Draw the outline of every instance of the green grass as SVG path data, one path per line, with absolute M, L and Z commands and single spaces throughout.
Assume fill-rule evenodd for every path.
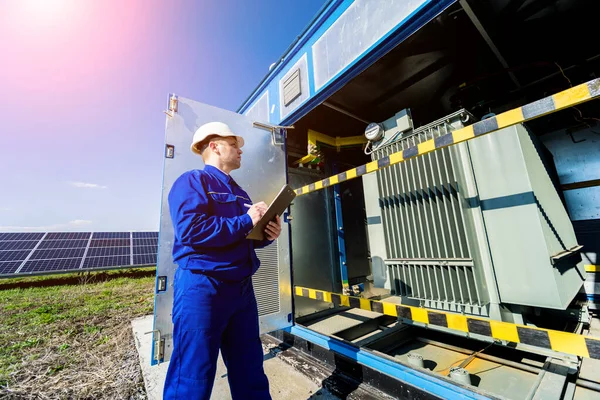
M 144 398 L 142 379 L 130 325 L 131 319 L 153 313 L 154 268 L 140 270 L 124 270 L 81 275 L 73 274 L 0 280 L 0 398 L 103 398 L 107 399 L 130 398 Z

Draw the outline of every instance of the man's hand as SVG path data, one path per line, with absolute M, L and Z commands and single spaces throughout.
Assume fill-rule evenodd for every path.
M 268 225 L 266 226 L 265 231 L 266 236 L 268 240 L 272 241 L 276 239 L 280 236 L 281 230 L 281 220 L 279 216 L 277 215 L 275 221 L 270 221 Z
M 254 227 L 258 223 L 269 207 L 264 202 L 260 202 L 252 205 L 246 204 L 245 206 L 249 208 L 248 212 L 246 213 L 251 217 Z

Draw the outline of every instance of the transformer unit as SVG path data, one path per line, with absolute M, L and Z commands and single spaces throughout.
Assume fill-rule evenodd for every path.
M 363 176 L 370 253 L 375 286 L 388 289 L 404 303 L 485 316 L 500 320 L 522 323 L 523 306 L 565 310 L 581 288 L 585 273 L 573 227 L 552 180 L 540 146 L 534 136 L 522 125 L 515 125 L 492 134 L 445 148 Z M 369 125 L 367 137 L 373 138 L 371 158 L 375 160 L 461 128 L 472 116 L 463 110 L 417 129 L 413 129 L 410 114 L 404 110 L 377 126 Z

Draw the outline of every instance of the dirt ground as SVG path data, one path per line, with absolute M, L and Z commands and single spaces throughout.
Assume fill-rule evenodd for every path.
M 79 275 L 74 274 L 44 277 L 0 280 L 0 399 L 146 399 L 146 394 L 130 324 L 132 319 L 152 313 L 155 270 L 151 269 L 118 271 Z

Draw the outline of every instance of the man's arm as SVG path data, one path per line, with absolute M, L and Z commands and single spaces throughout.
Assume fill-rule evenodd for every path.
M 169 194 L 169 207 L 175 235 L 183 245 L 188 246 L 221 247 L 233 244 L 243 239 L 253 226 L 252 218 L 247 214 L 230 218 L 208 215 L 208 197 L 198 177 L 192 174 L 186 174 L 178 179 L 174 184 Z

